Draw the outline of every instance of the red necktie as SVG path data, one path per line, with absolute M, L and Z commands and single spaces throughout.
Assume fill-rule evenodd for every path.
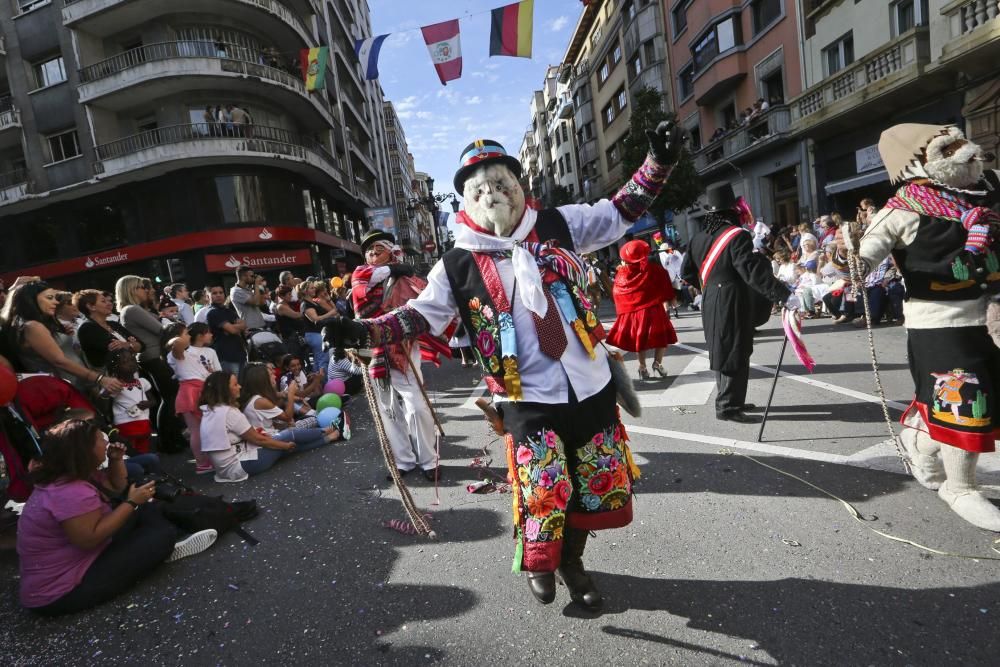
M 546 314 L 543 319 L 533 312 L 532 314 L 539 340 L 539 346 L 542 352 L 554 360 L 559 360 L 565 351 L 568 344 L 558 309 L 547 285 L 544 290 L 548 305 Z

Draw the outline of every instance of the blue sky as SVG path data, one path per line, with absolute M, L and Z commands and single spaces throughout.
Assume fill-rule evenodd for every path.
M 501 0 L 369 0 L 373 35 L 392 33 L 383 45 L 379 60 L 380 81 L 387 99 L 393 102 L 400 117 L 417 170 L 429 173 L 435 179 L 435 192 L 452 192 L 452 181 L 462 149 L 475 138 L 494 138 L 516 157 L 525 130 L 530 123 L 530 103 L 532 91 L 541 88 L 546 66 L 560 62 L 583 6 L 579 0 L 535 0 L 532 58 L 489 57 L 490 10 L 509 3 Z M 459 18 L 463 61 L 463 77 L 442 86 L 432 63 L 418 27 Z

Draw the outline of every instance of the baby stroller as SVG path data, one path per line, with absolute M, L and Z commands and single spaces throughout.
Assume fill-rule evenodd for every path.
M 253 330 L 248 337 L 248 356 L 250 361 L 263 362 L 273 362 L 284 356 L 288 351 L 282 339 L 276 334 L 268 330 Z

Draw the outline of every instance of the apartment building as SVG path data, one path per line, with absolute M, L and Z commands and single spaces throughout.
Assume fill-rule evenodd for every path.
M 206 0 L 197 4 L 131 0 L 14 0 L 0 5 L 3 53 L 0 83 L 0 220 L 7 242 L 0 247 L 0 274 L 36 273 L 65 287 L 110 286 L 120 274 L 131 273 L 200 284 L 231 274 L 233 263 L 249 263 L 266 272 L 296 266 L 304 273 L 333 272 L 336 262 L 357 263 L 364 208 L 390 201 L 382 117 L 382 93 L 377 83 L 364 81 L 353 53 L 353 38 L 371 34 L 367 3 L 304 0 Z M 329 45 L 330 59 L 322 90 L 306 91 L 298 61 L 300 49 Z
M 383 105 L 384 123 L 392 188 L 392 205 L 395 209 L 396 231 L 395 235 L 397 242 L 410 259 L 420 254 L 419 239 L 415 217 L 411 204 L 415 196 L 413 189 L 414 175 L 413 157 L 409 152 L 404 130 L 392 103 L 386 100 Z
M 579 187 L 577 177 L 578 167 L 574 136 L 572 100 L 568 84 L 560 79 L 560 66 L 550 66 L 546 75 L 546 85 L 543 90 L 546 114 L 546 135 L 549 147 L 550 177 L 553 187 L 551 194 L 552 204 L 561 197 L 568 201 L 574 201 Z
M 672 0 L 667 18 L 672 79 L 676 94 L 678 119 L 691 135 L 694 163 L 705 185 L 726 180 L 750 202 L 755 214 L 770 224 L 787 225 L 808 219 L 811 187 L 808 158 L 804 144 L 791 133 L 791 111 L 786 102 L 801 92 L 799 48 L 798 11 L 796 0 Z M 690 216 L 681 216 L 678 225 L 685 239 L 694 231 Z
M 546 107 L 546 98 L 554 95 L 555 79 L 547 75 L 544 84 L 553 88 L 553 92 L 548 92 L 544 89 L 533 91 L 532 98 L 529 106 L 531 121 L 522 144 L 525 149 L 534 153 L 536 162 L 527 172 L 526 182 L 530 196 L 539 201 L 546 201 L 551 195 L 554 185 L 551 144 L 547 130 L 548 114 Z
M 618 2 L 601 0 L 590 3 L 583 8 L 567 47 L 559 73 L 559 82 L 568 89 L 571 102 L 577 165 L 577 201 L 591 201 L 613 194 L 627 176 L 622 169 L 622 141 L 628 133 L 631 95 L 645 86 L 659 91 L 665 108 L 672 109 L 672 98 L 669 77 L 670 72 L 664 36 L 664 2 L 655 0 L 626 0 Z M 560 113 L 570 114 L 570 109 L 559 104 Z
M 894 192 L 876 149 L 879 135 L 886 127 L 903 122 L 954 124 L 967 129 L 972 137 L 992 148 L 998 145 L 1000 50 L 1000 6 L 993 0 L 894 0 L 890 2 L 871 0 L 807 0 L 803 2 L 803 57 L 804 92 L 791 103 L 793 130 L 811 139 L 816 181 L 816 204 L 819 212 L 835 210 L 850 216 L 864 196 L 883 202 Z

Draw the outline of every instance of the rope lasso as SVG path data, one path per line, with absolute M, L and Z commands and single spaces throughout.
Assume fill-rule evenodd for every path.
M 861 293 L 864 309 L 868 342 L 874 377 L 876 390 L 879 397 L 884 419 L 893 445 L 906 473 L 911 473 L 909 458 L 903 449 L 898 436 L 895 431 L 889 411 L 885 392 L 881 380 L 873 331 L 868 293 L 864 281 L 860 257 L 856 250 L 848 249 L 848 263 L 852 284 L 855 294 Z
M 400 495 L 402 504 L 411 523 L 418 533 L 434 540 L 438 539 L 436 533 L 429 525 L 425 515 L 420 512 L 398 470 L 382 417 L 374 387 L 366 366 L 362 376 L 365 394 L 369 404 L 381 450 L 390 475 Z M 347 352 L 352 359 L 360 365 L 364 365 L 354 349 Z

